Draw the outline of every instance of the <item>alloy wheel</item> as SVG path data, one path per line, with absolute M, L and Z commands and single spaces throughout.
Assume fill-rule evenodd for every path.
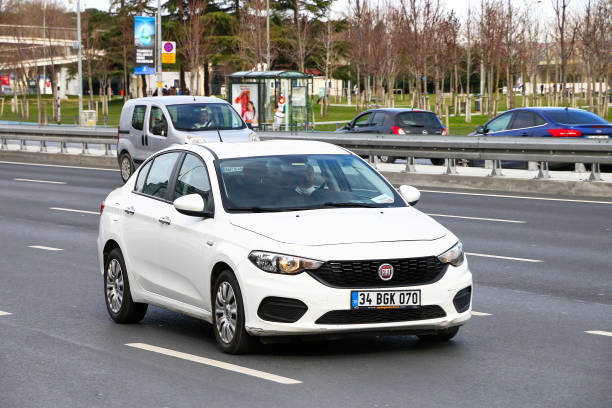
M 121 162 L 121 173 L 122 177 L 124 180 L 128 180 L 131 175 L 131 165 L 129 157 L 125 156 L 124 156 Z
M 223 281 L 218 287 L 215 300 L 215 315 L 216 329 L 221 340 L 225 343 L 231 343 L 235 334 L 237 323 L 237 303 L 233 288 L 227 281 Z
M 112 312 L 116 314 L 119 313 L 123 303 L 124 289 L 124 284 L 123 273 L 121 265 L 117 259 L 113 258 L 108 265 L 106 276 L 106 296 L 107 302 Z

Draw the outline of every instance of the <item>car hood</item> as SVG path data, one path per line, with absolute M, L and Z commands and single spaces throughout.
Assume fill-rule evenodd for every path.
M 427 241 L 439 239 L 447 234 L 447 230 L 430 217 L 411 207 L 398 207 L 396 208 L 341 208 L 269 213 L 231 214 L 230 219 L 231 224 L 282 243 L 313 246 L 318 245 L 331 245 L 353 243 L 364 243 L 406 241 Z
M 188 136 L 200 138 L 205 142 L 219 142 L 219 133 L 220 135 L 224 142 L 249 142 L 249 135 L 254 131 L 248 128 L 244 129 L 228 130 L 219 130 L 218 134 L 217 130 L 208 131 L 185 131 L 175 130 L 175 134 L 178 136 L 186 137 Z

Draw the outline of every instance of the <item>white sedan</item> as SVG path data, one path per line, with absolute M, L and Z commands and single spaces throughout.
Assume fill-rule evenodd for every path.
M 212 322 L 218 346 L 228 353 L 246 352 L 260 336 L 319 335 L 367 332 L 378 334 L 415 334 L 423 339 L 449 340 L 471 316 L 472 278 L 462 247 L 456 236 L 425 214 L 413 208 L 421 194 L 410 186 L 400 186 L 399 192 L 361 158 L 335 145 L 308 141 L 269 141 L 256 143 L 211 143 L 204 145 L 186 145 L 164 149 L 146 160 L 124 186 L 112 191 L 102 205 L 98 241 L 100 267 L 105 283 L 105 296 L 108 313 L 117 323 L 134 323 L 144 318 L 149 303 Z

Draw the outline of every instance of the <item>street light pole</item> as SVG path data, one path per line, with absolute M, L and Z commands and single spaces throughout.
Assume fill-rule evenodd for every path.
M 82 75 L 82 56 L 81 23 L 81 19 L 80 0 L 76 0 L 77 16 L 78 53 L 78 115 L 79 125 L 81 124 L 81 120 L 83 108 L 83 98 Z
M 271 70 L 270 63 L 270 29 L 269 25 L 270 13 L 269 0 L 266 0 L 266 27 L 267 49 L 267 57 L 266 61 L 267 65 L 267 71 Z
M 157 73 L 157 95 L 162 97 L 162 36 L 161 11 L 161 0 L 158 0 L 157 19 L 157 27 L 158 25 L 157 32 L 158 32 L 157 37 L 158 38 L 157 45 L 158 52 L 157 59 L 158 62 L 157 67 L 158 68 Z

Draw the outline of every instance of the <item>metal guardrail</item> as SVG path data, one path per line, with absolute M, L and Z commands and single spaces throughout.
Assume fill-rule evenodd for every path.
M 308 132 L 294 133 L 272 132 L 257 132 L 262 140 L 313 140 L 331 143 L 352 151 L 357 154 L 369 157 L 372 162 L 377 163 L 379 156 L 389 156 L 407 158 L 405 172 L 415 172 L 415 157 L 445 159 L 445 174 L 457 174 L 457 160 L 479 160 L 492 161 L 491 176 L 501 176 L 501 161 L 529 161 L 533 169 L 538 162 L 538 178 L 549 178 L 548 169 L 548 162 L 575 163 L 577 168 L 585 163 L 591 163 L 591 172 L 589 180 L 600 180 L 600 164 L 612 164 L 612 139 L 499 137 L 473 136 L 402 136 L 374 134 L 343 134 L 331 132 Z M 117 132 L 116 128 L 97 128 L 50 126 L 22 126 L 0 125 L 0 150 L 8 149 L 7 140 L 20 140 L 21 150 L 26 150 L 26 141 L 40 141 L 40 151 L 45 153 L 47 142 L 55 142 L 60 143 L 62 153 L 66 152 L 66 143 L 77 143 L 82 145 L 82 154 L 88 154 L 88 144 L 99 144 L 104 146 L 106 155 L 112 155 L 112 146 L 116 144 Z

